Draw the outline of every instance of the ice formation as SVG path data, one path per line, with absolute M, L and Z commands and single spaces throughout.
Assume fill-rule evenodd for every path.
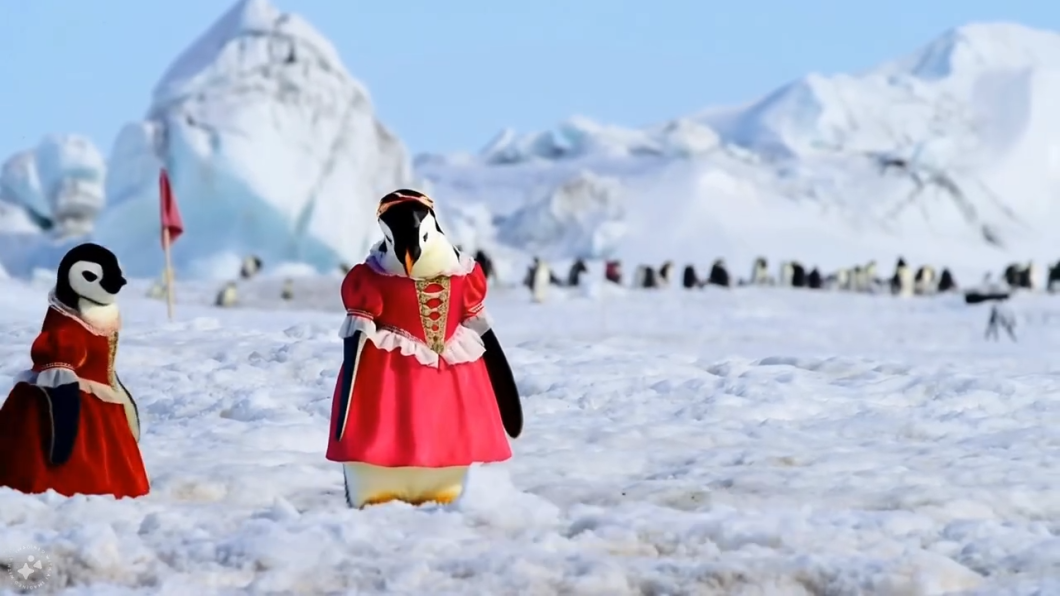
M 333 46 L 299 16 L 282 13 L 265 0 L 241 0 L 175 60 L 157 85 L 145 120 L 128 124 L 120 133 L 111 156 L 107 193 L 113 205 L 100 219 L 97 238 L 115 249 L 133 275 L 152 276 L 161 268 L 163 256 L 159 248 L 157 182 L 160 167 L 168 168 L 186 227 L 185 235 L 174 247 L 174 264 L 192 275 L 231 275 L 224 267 L 235 256 L 253 252 L 267 263 L 302 261 L 328 272 L 341 262 L 359 260 L 378 235 L 373 209 L 381 194 L 413 183 L 407 153 L 401 141 L 376 119 L 367 90 L 346 71 Z

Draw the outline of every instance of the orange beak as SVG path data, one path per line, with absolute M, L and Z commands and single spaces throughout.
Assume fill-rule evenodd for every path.
M 411 272 L 414 265 L 414 261 L 409 251 L 405 251 L 404 261 L 405 271 L 407 276 L 411 276 Z

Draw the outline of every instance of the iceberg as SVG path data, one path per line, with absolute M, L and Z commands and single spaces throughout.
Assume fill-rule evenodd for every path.
M 169 67 L 157 85 L 145 119 L 127 124 L 120 132 L 111 153 L 106 190 L 110 205 L 97 222 L 96 239 L 116 252 L 131 275 L 154 277 L 163 266 L 159 235 L 158 175 L 166 167 L 185 223 L 185 234 L 173 247 L 174 267 L 186 276 L 229 277 L 232 260 L 254 253 L 266 263 L 303 262 L 321 271 L 333 271 L 340 263 L 360 260 L 379 235 L 373 211 L 379 198 L 389 191 L 414 184 L 408 155 L 402 142 L 376 119 L 367 90 L 347 72 L 333 46 L 299 16 L 282 13 L 265 0 L 240 0 Z

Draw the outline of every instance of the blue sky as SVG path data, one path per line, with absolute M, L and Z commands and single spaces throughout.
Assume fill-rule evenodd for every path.
M 415 151 L 477 150 L 499 129 L 539 130 L 577 113 L 624 126 L 644 125 L 712 105 L 745 102 L 811 70 L 828 73 L 862 69 L 917 48 L 950 27 L 972 21 L 1007 20 L 1060 31 L 1060 3 L 1043 0 L 896 0 L 868 2 L 841 0 L 273 0 L 282 9 L 300 13 L 334 42 L 352 73 L 368 85 L 381 118 Z M 231 5 L 225 0 L 29 0 L 3 2 L 0 8 L 0 105 L 0 158 L 31 145 L 48 132 L 86 133 L 107 153 L 121 124 L 144 114 L 155 82 L 174 57 Z

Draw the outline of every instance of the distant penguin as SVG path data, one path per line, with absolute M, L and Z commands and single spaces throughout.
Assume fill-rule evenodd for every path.
M 937 291 L 941 293 L 953 291 L 959 289 L 951 272 L 948 268 L 944 268 L 941 274 L 938 282 Z
M 711 285 L 715 285 L 725 287 L 731 287 L 731 280 L 730 275 L 726 267 L 723 259 L 716 259 L 712 265 L 707 282 Z
M 891 279 L 891 293 L 896 296 L 905 297 L 913 296 L 914 284 L 914 278 L 912 270 L 909 268 L 904 259 L 900 257 L 897 261 L 895 271 Z
M 254 255 L 250 255 L 244 259 L 241 265 L 240 273 L 241 279 L 251 279 L 262 269 L 262 262 L 260 258 Z
M 164 299 L 166 296 L 166 287 L 164 282 L 156 280 L 149 287 L 146 296 L 152 299 Z
M 658 283 L 656 270 L 649 265 L 642 265 L 637 267 L 634 274 L 633 285 L 634 288 L 647 289 L 657 288 Z
M 1032 291 L 1037 288 L 1036 282 L 1038 277 L 1037 274 L 1037 268 L 1033 262 L 1028 262 L 1026 266 L 1021 268 L 1019 274 L 1019 287 Z
M 785 287 L 789 287 L 793 286 L 794 266 L 792 262 L 781 262 L 778 284 Z
M 1016 288 L 1020 287 L 1020 275 L 1021 267 L 1017 264 L 1013 263 L 1006 267 L 1003 273 L 1003 277 L 1006 283 L 1012 288 Z
M 878 274 L 876 260 L 870 260 L 863 270 L 864 282 L 865 286 L 863 291 L 874 291 L 877 289 L 878 281 Z
M 865 286 L 864 281 L 864 268 L 860 265 L 856 265 L 851 271 L 848 278 L 847 289 L 856 292 L 862 292 Z
M 768 271 L 768 260 L 762 256 L 755 259 L 752 271 L 750 283 L 756 285 L 767 285 L 770 281 L 770 277 Z
M 645 265 L 640 265 L 635 270 L 632 282 L 632 287 L 642 289 L 652 288 L 655 287 L 656 279 L 655 271 L 652 267 Z
M 552 274 L 550 268 L 544 260 L 540 259 L 536 259 L 532 273 L 531 282 L 530 286 L 532 299 L 535 303 L 545 303 L 552 280 Z
M 851 280 L 852 276 L 850 270 L 845 268 L 840 268 L 832 277 L 832 283 L 833 289 L 843 290 L 843 291 L 851 289 Z
M 605 277 L 606 281 L 619 285 L 622 285 L 622 277 L 621 262 L 617 260 L 608 260 L 605 265 Z
M 666 261 L 661 266 L 658 271 L 656 278 L 656 287 L 668 287 L 672 281 L 673 263 L 670 261 Z
M 281 291 L 281 299 L 284 301 L 290 301 L 294 299 L 294 283 L 292 279 L 286 279 L 283 284 Z
M 227 308 L 235 306 L 238 301 L 238 292 L 237 285 L 233 282 L 227 282 L 218 293 L 215 300 L 215 306 L 223 308 Z
M 1048 276 L 1046 288 L 1049 292 L 1056 292 L 1060 287 L 1060 261 L 1059 261 L 1048 269 Z
M 927 295 L 935 292 L 936 286 L 936 280 L 935 271 L 933 267 L 926 265 L 920 267 L 917 271 L 914 278 L 914 293 L 918 295 Z
M 580 286 L 580 281 L 583 274 L 587 273 L 588 269 L 585 261 L 579 258 L 575 260 L 571 267 L 568 275 L 567 286 L 574 287 Z
M 803 265 L 796 261 L 790 262 L 791 270 L 790 286 L 797 288 L 803 288 L 807 286 L 807 273 Z
M 686 289 L 691 289 L 699 287 L 700 284 L 694 266 L 688 265 L 683 269 L 682 283 L 682 287 Z
M 807 276 L 807 287 L 810 289 L 823 289 L 823 280 L 820 272 L 818 268 L 814 267 Z
M 494 268 L 492 260 L 483 250 L 480 249 L 475 252 L 474 258 L 475 262 L 479 264 L 487 280 L 492 280 L 493 276 Z

